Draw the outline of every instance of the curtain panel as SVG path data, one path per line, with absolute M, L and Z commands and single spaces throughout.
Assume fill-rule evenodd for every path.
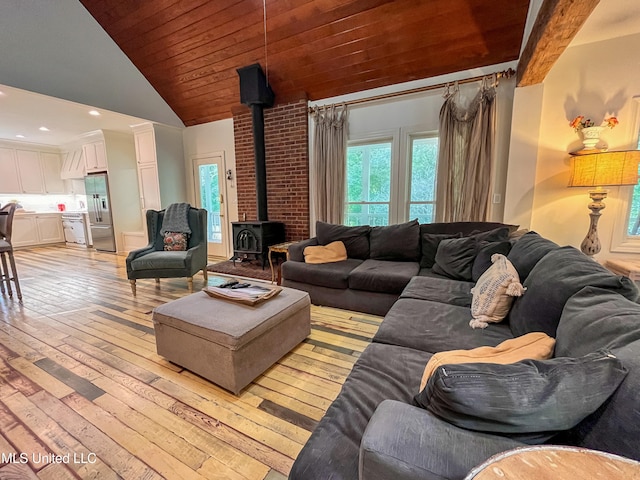
M 459 90 L 456 84 L 452 90 L 445 91 L 445 101 L 440 111 L 439 130 L 439 147 L 436 213 L 436 222 L 473 221 L 484 221 L 488 219 L 489 203 L 495 130 L 495 111 L 496 83 L 495 78 L 485 77 L 482 87 L 466 109 L 459 104 Z
M 347 105 L 332 105 L 324 107 L 315 107 L 311 114 L 314 121 L 314 140 L 312 156 L 313 166 L 314 198 L 314 209 L 315 219 L 329 223 L 342 224 L 344 213 L 346 165 L 347 126 Z

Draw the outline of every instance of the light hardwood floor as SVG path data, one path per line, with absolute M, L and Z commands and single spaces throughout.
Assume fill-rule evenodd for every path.
M 238 397 L 156 355 L 151 310 L 160 304 L 189 294 L 186 279 L 148 280 L 138 281 L 137 297 L 131 296 L 123 256 L 65 247 L 46 247 L 17 251 L 15 255 L 23 294 L 23 303 L 0 295 L 0 478 L 36 478 L 57 480 L 71 478 L 282 480 L 287 475 L 296 456 L 336 395 L 353 365 L 379 326 L 381 317 L 312 306 L 312 333 L 307 339 L 246 388 Z M 205 286 L 201 274 L 194 279 L 195 290 Z

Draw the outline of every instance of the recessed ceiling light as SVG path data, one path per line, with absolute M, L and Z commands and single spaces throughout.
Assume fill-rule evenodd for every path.
M 2 91 L 0 91 L 0 97 L 3 96 L 7 95 Z
M 90 115 L 94 116 L 98 116 L 102 115 L 96 110 L 90 110 L 89 113 Z
M 25 138 L 24 135 L 18 134 L 15 136 L 18 138 Z
M 48 132 L 50 130 L 47 127 L 43 126 L 42 125 L 39 129 L 39 130 L 44 132 Z

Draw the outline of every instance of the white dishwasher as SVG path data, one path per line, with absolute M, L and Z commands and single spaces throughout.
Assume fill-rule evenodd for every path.
M 63 226 L 65 241 L 67 245 L 76 246 L 86 246 L 87 244 L 86 226 L 85 219 L 85 214 L 80 212 L 64 212 L 61 217 Z

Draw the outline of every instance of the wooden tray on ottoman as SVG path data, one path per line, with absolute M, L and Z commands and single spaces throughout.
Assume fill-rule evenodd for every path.
M 152 315 L 156 336 L 157 353 L 170 361 L 188 369 L 237 395 L 246 386 L 307 337 L 310 332 L 310 302 L 308 293 L 283 287 L 279 294 L 268 301 L 252 306 L 211 297 L 202 291 L 167 303 L 155 308 Z

